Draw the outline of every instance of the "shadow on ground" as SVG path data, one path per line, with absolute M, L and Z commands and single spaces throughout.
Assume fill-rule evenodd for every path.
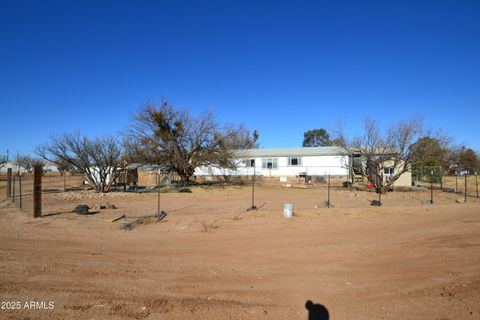
M 305 305 L 305 307 L 308 311 L 308 320 L 329 320 L 329 313 L 326 307 L 320 304 L 316 304 L 314 303 L 310 300 L 308 300 Z

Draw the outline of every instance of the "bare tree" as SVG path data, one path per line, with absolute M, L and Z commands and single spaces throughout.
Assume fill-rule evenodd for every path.
M 250 137 L 250 132 L 244 127 L 231 125 L 221 128 L 216 122 L 213 114 L 206 112 L 197 117 L 191 116 L 187 110 L 176 109 L 167 102 L 163 102 L 159 107 L 154 104 L 147 104 L 141 107 L 134 119 L 134 123 L 124 139 L 129 160 L 160 164 L 165 172 L 178 174 L 184 184 L 190 184 L 196 168 L 203 166 L 215 166 L 227 168 L 233 168 L 236 164 L 233 150 L 255 147 L 258 134 L 254 132 L 254 137 Z
M 380 195 L 391 189 L 394 183 L 399 179 L 401 175 L 410 170 L 412 162 L 419 153 L 423 152 L 422 148 L 411 148 L 410 146 L 421 136 L 422 130 L 422 121 L 418 118 L 414 118 L 406 121 L 400 121 L 389 126 L 385 130 L 381 130 L 375 121 L 368 119 L 364 121 L 364 133 L 350 140 L 347 139 L 342 128 L 338 132 L 338 140 L 347 153 L 353 158 L 352 169 L 366 177 L 372 182 L 376 192 Z
M 42 160 L 28 155 L 17 155 L 15 162 L 18 167 L 23 167 L 27 172 L 31 173 L 35 165 L 41 165 L 43 166 L 44 164 Z
M 71 164 L 64 160 L 60 158 L 56 158 L 51 162 L 54 164 L 55 164 L 57 169 L 61 176 L 62 176 L 68 172 L 69 172 L 72 174 L 78 171 Z
M 36 152 L 40 157 L 58 165 L 63 165 L 67 164 L 79 172 L 84 174 L 86 180 L 95 187 L 97 192 L 108 192 L 115 179 L 119 176 L 122 166 L 121 156 L 123 151 L 117 140 L 112 137 L 99 137 L 92 139 L 81 135 L 78 133 L 66 133 L 60 136 L 52 136 L 50 142 L 36 148 Z

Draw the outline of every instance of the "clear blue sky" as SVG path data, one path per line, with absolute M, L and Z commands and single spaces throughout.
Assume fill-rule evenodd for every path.
M 304 131 L 315 128 L 332 128 L 337 120 L 342 120 L 351 134 L 358 132 L 363 118 L 370 117 L 386 123 L 418 114 L 423 115 L 428 126 L 444 129 L 459 142 L 480 151 L 480 1 L 195 1 L 30 1 L 0 0 L 0 152 L 29 153 L 40 143 L 47 141 L 50 134 L 78 130 L 88 135 L 115 134 L 127 127 L 132 113 L 144 102 L 166 98 L 175 106 L 189 108 L 195 115 L 207 109 L 214 112 L 221 122 L 243 123 L 248 127 L 260 131 L 260 147 L 301 147 Z

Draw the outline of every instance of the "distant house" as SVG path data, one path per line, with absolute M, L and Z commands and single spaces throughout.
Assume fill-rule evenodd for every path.
M 22 173 L 26 173 L 29 171 L 23 167 L 18 165 L 14 162 L 13 161 L 9 161 L 0 166 L 0 173 L 7 173 L 8 169 L 11 168 L 13 173 L 18 173 L 18 172 Z M 43 167 L 44 172 L 58 172 L 57 166 L 54 164 L 50 162 L 45 162 L 44 166 Z M 31 171 L 33 170 L 32 168 Z
M 2 173 L 7 173 L 8 169 L 12 169 L 12 172 L 15 173 L 26 173 L 27 171 L 26 169 L 18 165 L 14 162 L 12 161 L 8 161 L 1 166 L 0 171 Z
M 45 161 L 43 168 L 43 171 L 46 172 L 59 172 L 57 165 L 49 161 Z

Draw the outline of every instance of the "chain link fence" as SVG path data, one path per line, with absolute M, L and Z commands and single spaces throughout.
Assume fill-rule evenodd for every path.
M 14 172 L 10 170 L 8 174 L 0 176 L 0 191 L 21 210 L 34 217 L 54 214 L 65 211 L 68 204 L 66 200 L 75 198 L 77 192 L 93 188 L 84 182 L 84 175 L 76 175 L 71 173 L 45 172 L 40 171 L 36 174 L 27 172 Z M 297 169 L 296 174 L 291 174 L 292 167 L 277 167 L 276 168 L 256 169 L 250 168 L 241 174 L 224 173 L 196 175 L 196 184 L 219 184 L 245 186 L 271 187 L 324 189 L 327 194 L 327 206 L 330 202 L 330 189 L 343 189 L 347 188 L 364 189 L 369 187 L 364 180 L 351 184 L 355 180 L 346 168 L 342 167 L 329 168 L 323 167 L 314 168 L 310 167 L 306 170 Z M 478 177 L 476 173 L 467 175 L 445 175 L 441 167 L 425 167 L 412 169 L 413 185 L 422 188 L 457 193 L 464 196 L 466 202 L 468 197 L 479 197 Z M 150 174 L 136 177 L 133 189 L 126 179 L 121 188 L 117 186 L 111 190 L 119 191 L 168 192 L 169 185 L 175 188 L 175 179 L 161 179 L 161 174 L 155 171 Z M 142 182 L 146 183 L 141 189 Z
M 456 172 L 446 174 L 442 166 L 424 166 L 415 168 L 412 171 L 412 176 L 414 185 L 422 187 L 431 188 L 448 192 L 452 192 L 462 194 L 466 197 L 479 197 L 478 175 L 475 170 L 463 170 L 460 174 Z

